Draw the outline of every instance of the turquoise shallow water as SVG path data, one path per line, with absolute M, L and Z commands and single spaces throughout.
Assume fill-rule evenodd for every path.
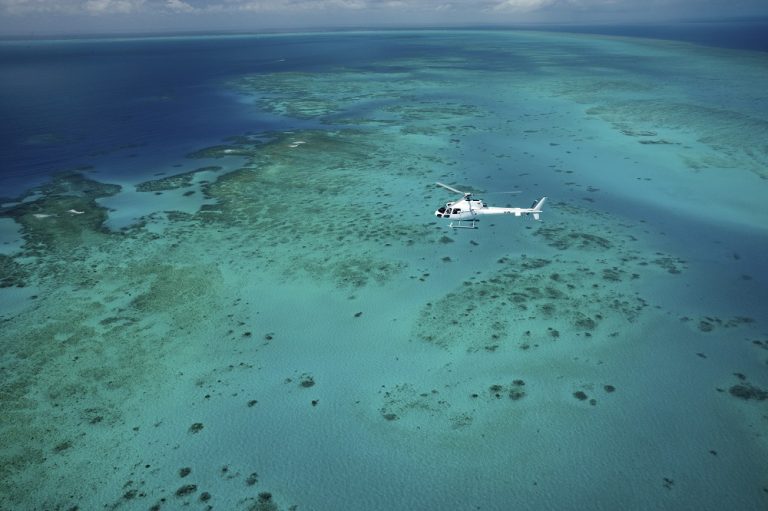
M 532 32 L 435 31 L 222 38 L 2 44 L 4 109 L 20 128 L 5 133 L 0 218 L 0 309 L 2 357 L 1 509 L 484 509 L 764 509 L 768 503 L 766 271 L 768 126 L 768 57 L 764 54 L 650 40 Z M 432 215 L 452 194 L 433 185 L 436 180 L 479 192 L 489 204 L 528 206 L 536 197 L 549 196 L 542 223 L 526 218 L 484 218 L 479 229 L 453 231 Z

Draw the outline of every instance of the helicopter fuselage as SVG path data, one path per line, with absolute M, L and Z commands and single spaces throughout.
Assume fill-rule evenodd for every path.
M 531 214 L 535 220 L 539 220 L 543 205 L 547 198 L 543 197 L 534 202 L 531 207 L 527 208 L 513 207 L 489 207 L 483 200 L 473 198 L 471 192 L 463 192 L 447 185 L 437 182 L 436 184 L 453 192 L 463 194 L 463 198 L 457 201 L 448 202 L 434 212 L 437 217 L 451 220 L 450 227 L 456 228 L 461 227 L 476 228 L 476 223 L 480 215 L 512 215 L 519 217 L 525 215 Z M 470 221 L 472 225 L 468 226 L 463 225 L 461 221 Z
M 533 208 L 526 208 L 512 207 L 508 208 L 500 207 L 492 207 L 485 204 L 482 200 L 476 199 L 470 200 L 463 200 L 455 202 L 447 202 L 445 206 L 435 211 L 435 215 L 439 218 L 446 218 L 456 220 L 469 220 L 476 219 L 480 215 L 503 214 L 510 214 L 518 217 L 528 213 L 533 212 Z

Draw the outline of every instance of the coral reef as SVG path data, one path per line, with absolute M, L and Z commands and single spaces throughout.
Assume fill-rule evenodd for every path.
M 17 260 L 4 254 L 0 254 L 0 288 L 7 287 L 25 287 L 29 272 L 25 267 L 17 262 Z
M 715 105 L 706 99 L 707 93 L 699 97 L 672 92 L 683 83 L 668 83 L 666 93 L 659 94 L 660 85 L 655 74 L 636 67 L 630 79 L 618 80 L 586 66 L 583 70 L 572 75 L 568 80 L 545 86 L 555 94 L 586 105 L 585 110 L 588 115 L 608 123 L 618 132 L 651 149 L 660 146 L 673 150 L 682 164 L 695 171 L 707 168 L 743 169 L 753 172 L 762 178 L 767 178 L 765 162 L 768 157 L 768 149 L 763 142 L 768 132 L 768 122 L 738 100 L 724 100 L 739 97 L 738 93 L 719 95 Z M 731 62 L 737 72 L 733 73 L 728 86 L 731 91 L 740 90 L 754 78 L 744 78 L 752 75 L 754 63 L 748 57 Z M 703 73 L 714 78 L 718 65 L 712 65 L 712 71 Z M 697 55 L 697 59 L 710 60 L 711 56 Z M 680 69 L 681 77 L 692 70 Z M 695 70 L 700 80 L 702 67 Z
M 345 131 L 273 133 L 269 139 L 243 139 L 234 144 L 247 159 L 247 165 L 203 186 L 205 197 L 216 200 L 216 205 L 203 208 L 194 221 L 229 228 L 258 228 L 259 235 L 271 242 L 250 245 L 244 254 L 250 259 L 270 265 L 288 278 L 308 277 L 320 280 L 330 280 L 340 287 L 362 287 L 372 283 L 383 284 L 400 274 L 407 265 L 395 255 L 397 251 L 381 248 L 437 242 L 437 234 L 426 225 L 412 223 L 400 217 L 380 213 L 387 208 L 385 175 L 373 171 L 378 160 L 380 166 L 389 166 L 394 155 L 389 154 L 386 137 L 374 145 L 366 134 L 350 130 Z M 206 153 L 206 157 L 231 149 L 211 148 Z M 405 154 L 398 157 L 415 162 L 422 156 Z M 298 139 L 304 144 L 293 147 Z
M 616 129 L 626 134 L 649 133 L 653 130 L 663 130 L 674 136 L 684 139 L 686 132 L 694 131 L 699 142 L 707 146 L 710 150 L 708 154 L 698 155 L 681 147 L 680 158 L 690 168 L 694 170 L 711 167 L 732 168 L 746 168 L 763 178 L 768 178 L 764 163 L 768 155 L 764 144 L 760 142 L 768 136 L 768 122 L 737 111 L 690 103 L 674 103 L 666 101 L 637 99 L 630 101 L 611 101 L 606 104 L 589 108 L 586 113 L 612 123 Z M 681 142 L 664 139 L 649 140 L 641 139 L 639 143 L 675 145 Z
M 542 259 L 504 259 L 499 262 L 500 269 L 483 278 L 471 278 L 458 290 L 450 292 L 436 302 L 425 306 L 414 329 L 414 337 L 447 348 L 460 346 L 469 351 L 511 343 L 520 343 L 528 347 L 532 341 L 542 343 L 547 340 L 551 342 L 577 335 L 590 335 L 606 321 L 632 323 L 647 305 L 643 299 L 627 294 L 610 280 L 603 286 L 594 288 L 592 271 L 575 261 L 553 261 Z M 540 329 L 540 319 L 550 319 L 558 328 Z M 472 332 L 472 336 L 456 336 L 455 330 L 459 322 L 465 330 Z M 462 308 L 457 310 L 454 304 L 460 304 Z
M 97 245 L 105 240 L 107 233 L 103 225 L 108 216 L 105 208 L 97 204 L 96 199 L 113 195 L 120 190 L 119 186 L 100 183 L 89 179 L 80 174 L 64 174 L 56 177 L 52 182 L 31 194 L 35 199 L 17 203 L 0 212 L 0 216 L 10 217 L 20 224 L 25 242 L 24 248 L 31 254 L 40 254 L 42 250 L 63 256 L 84 245 Z
M 69 466 L 71 456 L 84 448 L 109 450 L 100 432 L 126 427 L 125 403 L 135 397 L 138 388 L 153 389 L 155 379 L 166 373 L 162 360 L 183 346 L 196 323 L 218 310 L 219 270 L 190 265 L 181 269 L 168 264 L 168 247 L 177 240 L 172 236 L 164 241 L 138 229 L 129 235 L 106 232 L 100 227 L 106 212 L 95 204 L 93 197 L 116 192 L 116 187 L 103 186 L 81 177 L 65 176 L 48 188 L 52 195 L 38 194 L 32 199 L 3 212 L 21 220 L 26 243 L 19 255 L 1 259 L 5 276 L 40 286 L 29 313 L 13 313 L 4 318 L 2 344 L 8 377 L 1 383 L 0 406 L 8 420 L 0 424 L 0 490 L 12 502 L 24 502 L 24 492 L 19 490 L 21 477 L 33 478 L 52 469 L 45 462 L 51 452 L 63 458 L 61 466 Z M 59 475 L 60 483 L 76 489 L 76 473 Z M 35 217 L 33 211 L 59 211 L 59 217 Z M 84 435 L 89 428 L 87 445 L 67 430 Z M 37 421 L 41 408 L 50 421 Z M 122 493 L 137 499 L 142 495 L 128 490 Z M 73 490 L 71 501 L 86 495 Z M 177 263 L 186 258 L 181 253 L 174 258 Z M 142 247 L 142 257 L 137 257 L 136 247 Z M 56 231 L 65 224 L 73 228 Z M 194 255 L 187 259 L 195 265 Z M 68 211 L 78 201 L 74 212 Z
M 405 135 L 434 135 L 448 132 L 452 134 L 465 133 L 476 129 L 468 120 L 476 122 L 490 115 L 486 109 L 478 105 L 443 97 L 432 98 L 423 95 L 424 88 L 441 88 L 451 83 L 451 76 L 437 73 L 420 74 L 418 78 L 402 72 L 393 62 L 367 71 L 341 70 L 328 74 L 285 72 L 242 77 L 231 82 L 231 87 L 250 99 L 260 110 L 298 119 L 318 119 L 327 124 L 388 127 L 395 126 Z M 420 101 L 411 103 L 402 101 L 412 95 L 419 95 Z M 377 106 L 375 114 L 371 115 L 370 104 Z
M 220 172 L 223 168 L 219 166 L 207 166 L 186 172 L 143 182 L 136 185 L 136 190 L 140 192 L 151 192 L 172 190 L 191 186 L 195 180 L 196 174 L 206 172 Z

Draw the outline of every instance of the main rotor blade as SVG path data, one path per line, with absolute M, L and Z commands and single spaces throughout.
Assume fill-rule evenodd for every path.
M 517 195 L 522 193 L 521 189 L 516 191 L 506 191 L 488 192 L 484 193 L 484 195 L 491 194 L 510 194 Z
M 461 191 L 449 186 L 439 182 L 436 182 L 437 185 L 447 189 L 454 192 L 462 195 L 466 195 L 466 192 Z

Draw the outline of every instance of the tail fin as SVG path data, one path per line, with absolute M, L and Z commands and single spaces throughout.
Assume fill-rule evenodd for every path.
M 537 201 L 533 207 L 532 213 L 535 220 L 539 220 L 540 216 L 539 214 L 542 210 L 542 207 L 545 202 L 547 198 L 548 197 L 543 197 Z

